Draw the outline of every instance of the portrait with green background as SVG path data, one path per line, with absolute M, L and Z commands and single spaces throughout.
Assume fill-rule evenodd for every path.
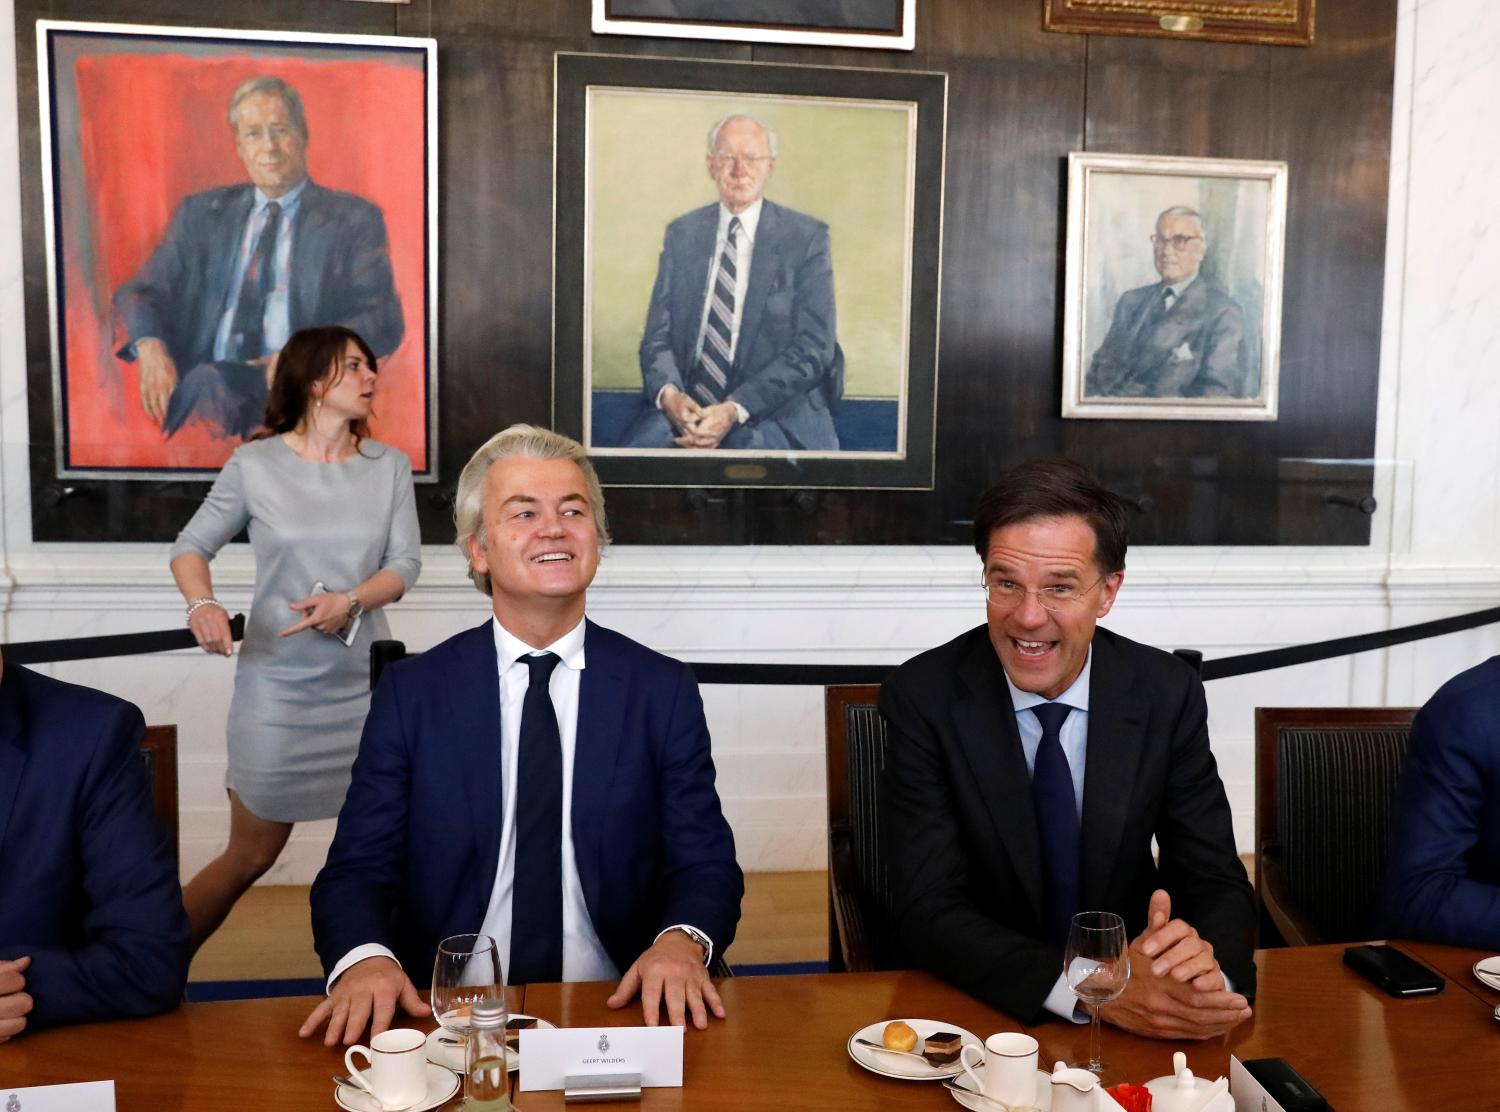
M 838 336 L 846 358 L 845 398 L 904 399 L 915 106 L 904 103 L 593 87 L 588 93 L 587 190 L 589 378 L 593 390 L 641 391 L 638 351 L 666 226 L 677 217 L 719 199 L 705 164 L 708 130 L 724 116 L 752 115 L 778 133 L 777 162 L 764 194 L 767 199 L 825 222 L 830 228 Z

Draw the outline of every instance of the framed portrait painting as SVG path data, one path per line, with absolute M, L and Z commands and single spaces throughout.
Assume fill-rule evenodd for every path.
M 436 53 L 434 40 L 45 21 L 37 24 L 55 441 L 58 476 L 115 479 L 207 477 L 219 469 L 237 445 L 259 429 L 280 346 L 299 328 L 339 325 L 359 334 L 377 357 L 379 373 L 369 433 L 407 453 L 419 482 L 436 479 Z
M 1314 41 L 1316 0 L 1044 0 L 1043 27 L 1051 31 L 1134 35 L 1215 40 L 1274 45 L 1307 46 Z
M 597 34 L 612 34 L 899 50 L 914 50 L 916 0 L 593 0 L 592 30 Z
M 554 306 L 554 420 L 585 443 L 604 481 L 616 485 L 929 488 L 932 482 L 945 87 L 941 74 L 565 54 L 557 56 L 556 255 Z
M 1279 162 L 1079 153 L 1069 155 L 1062 416 L 1073 418 L 1269 421 L 1277 417 L 1280 328 L 1287 186 L 1287 164 Z

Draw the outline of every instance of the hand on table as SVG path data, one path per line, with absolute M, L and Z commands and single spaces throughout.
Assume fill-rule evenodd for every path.
M 233 640 L 226 611 L 216 603 L 200 605 L 188 620 L 188 626 L 200 647 L 206 652 L 230 657 L 233 652 Z
M 428 1010 L 412 983 L 395 961 L 386 956 L 374 956 L 355 963 L 338 978 L 328 996 L 315 1007 L 298 1031 L 299 1037 L 311 1036 L 326 1022 L 325 1045 L 333 1046 L 341 1041 L 346 1045 L 352 1045 L 360 1038 L 368 1021 L 372 1037 L 389 1028 L 398 1005 L 411 1016 L 424 1016 Z
M 26 981 L 24 975 L 31 961 L 30 956 L 23 956 L 12 960 L 0 961 L 0 1044 L 21 1033 L 27 1024 L 26 1016 L 32 1011 L 33 998 L 24 991 Z
M 685 933 L 674 929 L 662 935 L 627 971 L 607 1003 L 610 1008 L 622 1008 L 639 992 L 644 1021 L 647 1026 L 660 1025 L 659 1006 L 665 1001 L 669 1025 L 685 1025 L 685 1015 L 690 1011 L 693 1025 L 700 1030 L 708 1026 L 708 1011 L 721 1020 L 726 1013 L 721 1000 L 704 964 L 703 948 Z
M 1229 992 L 1210 943 L 1185 921 L 1171 918 L 1169 893 L 1158 889 L 1151 898 L 1147 928 L 1130 944 L 1131 976 L 1123 995 L 1101 1009 L 1101 1017 L 1132 1033 L 1156 1038 L 1209 1039 L 1224 1033 L 1252 1015 L 1248 1001 L 1239 993 Z
M 278 636 L 285 637 L 298 633 L 310 627 L 331 635 L 337 633 L 344 627 L 352 604 L 347 594 L 332 592 L 326 592 L 292 602 L 289 608 L 305 615 L 301 621 L 280 631 Z

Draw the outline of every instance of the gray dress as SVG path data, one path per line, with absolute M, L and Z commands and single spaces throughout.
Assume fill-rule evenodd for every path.
M 390 635 L 383 611 L 365 614 L 353 647 L 311 628 L 282 639 L 277 632 L 302 619 L 288 604 L 307 596 L 320 579 L 330 591 L 348 591 L 382 568 L 396 573 L 409 590 L 420 572 L 420 542 L 409 459 L 399 450 L 368 438 L 361 442 L 358 455 L 339 464 L 302 460 L 279 435 L 241 445 L 223 468 L 202 506 L 177 538 L 171 556 L 194 553 L 209 560 L 247 524 L 257 568 L 254 597 L 239 658 L 227 724 L 228 784 L 255 815 L 268 820 L 294 822 L 336 816 L 343 801 L 369 702 L 369 645 Z

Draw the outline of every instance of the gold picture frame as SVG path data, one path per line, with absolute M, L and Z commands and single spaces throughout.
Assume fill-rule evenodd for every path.
M 1315 38 L 1315 0 L 1044 0 L 1043 29 L 1062 32 L 1152 36 L 1275 45 L 1309 46 Z

